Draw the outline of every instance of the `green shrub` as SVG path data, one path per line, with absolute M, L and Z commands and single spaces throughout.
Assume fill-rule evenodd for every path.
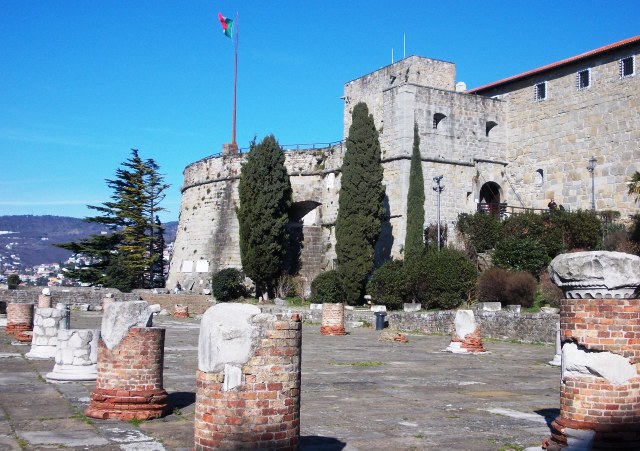
M 502 225 L 499 219 L 489 214 L 474 213 L 473 215 L 465 213 L 460 213 L 455 228 L 462 234 L 467 245 L 472 247 L 477 254 L 494 248 L 500 238 L 502 229 Z
M 238 298 L 242 296 L 244 292 L 244 289 L 242 284 L 244 277 L 241 271 L 235 268 L 227 268 L 215 273 L 212 278 L 212 293 L 216 300 L 220 302 L 227 302 Z
M 346 296 L 344 288 L 338 272 L 335 270 L 330 270 L 318 275 L 313 281 L 311 285 L 311 291 L 310 300 L 314 303 L 344 303 L 346 300 Z
M 17 289 L 18 285 L 22 282 L 21 281 L 20 277 L 16 274 L 12 274 L 7 277 L 7 281 L 8 289 L 13 290 Z
M 374 271 L 370 280 L 367 286 L 367 293 L 372 296 L 373 301 L 377 304 L 383 304 L 390 310 L 394 310 L 401 309 L 405 298 L 407 294 L 407 278 L 404 270 L 402 261 L 388 261 Z
M 439 251 L 428 251 L 412 266 L 406 268 L 410 292 L 418 301 L 426 304 L 427 308 L 434 308 L 449 309 L 457 307 L 467 300 L 467 294 L 476 286 L 477 272 L 475 265 L 460 251 L 448 248 L 444 248 Z
M 582 210 L 578 210 L 577 212 L 565 213 L 566 219 L 565 227 L 566 235 L 565 234 L 566 248 L 569 250 L 593 250 L 597 249 L 601 246 L 602 234 L 602 224 L 596 213 L 592 211 Z
M 528 271 L 533 275 L 538 276 L 541 271 L 546 268 L 551 260 L 546 248 L 540 241 L 534 238 L 519 238 L 515 237 L 509 237 L 499 242 L 493 255 L 493 263 L 498 266 L 515 271 Z

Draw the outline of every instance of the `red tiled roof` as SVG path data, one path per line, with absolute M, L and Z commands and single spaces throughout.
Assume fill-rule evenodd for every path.
M 582 54 L 575 56 L 535 69 L 491 83 L 466 91 L 471 94 L 476 94 L 482 91 L 504 84 L 527 77 L 552 69 L 565 65 L 615 49 L 626 45 L 640 42 L 640 35 L 630 38 L 592 50 Z

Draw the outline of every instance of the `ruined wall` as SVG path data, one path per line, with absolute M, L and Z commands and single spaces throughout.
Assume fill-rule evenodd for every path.
M 526 79 L 482 92 L 483 95 L 498 96 L 507 104 L 508 116 L 506 135 L 508 146 L 508 174 L 527 207 L 545 208 L 551 196 L 556 202 L 572 209 L 591 209 L 591 175 L 587 170 L 588 161 L 593 155 L 597 160 L 595 175 L 596 210 L 615 209 L 625 216 L 636 211 L 633 198 L 627 194 L 627 182 L 637 168 L 636 163 L 640 158 L 640 95 L 640 80 L 637 67 L 640 46 L 636 45 L 537 74 Z M 635 76 L 619 78 L 619 58 L 635 55 Z M 578 91 L 576 84 L 577 71 L 590 69 L 591 86 Z M 538 101 L 534 97 L 534 85 L 546 81 L 547 99 Z

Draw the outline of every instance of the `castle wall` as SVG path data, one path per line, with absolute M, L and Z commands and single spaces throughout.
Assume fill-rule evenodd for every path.
M 247 155 L 207 157 L 185 168 L 179 223 L 167 280 L 167 287 L 173 289 L 178 281 L 184 289 L 198 293 L 210 288 L 211 275 L 223 268 L 242 268 L 239 245 L 239 226 L 235 210 L 240 206 L 238 189 L 241 166 Z M 309 292 L 309 285 L 316 274 L 329 268 L 335 258 L 335 238 L 333 225 L 337 214 L 337 201 L 340 184 L 339 169 L 341 165 L 343 148 L 341 144 L 327 149 L 294 151 L 286 152 L 285 165 L 290 176 L 294 204 L 308 202 L 318 205 L 303 217 L 301 264 L 300 272 L 305 282 L 305 291 Z
M 634 172 L 640 159 L 640 79 L 638 75 L 639 51 L 640 47 L 636 44 L 537 74 L 518 81 L 482 91 L 483 96 L 500 96 L 507 106 L 508 114 L 507 128 L 508 160 L 507 172 L 527 207 L 545 208 L 550 197 L 554 197 L 556 202 L 572 209 L 591 209 L 591 174 L 586 170 L 592 155 L 597 159 L 594 175 L 596 210 L 614 209 L 620 211 L 623 217 L 636 212 L 634 198 L 627 194 L 627 183 Z M 635 75 L 622 79 L 619 74 L 619 58 L 635 55 Z M 591 87 L 578 91 L 576 84 L 577 71 L 590 69 Z M 538 101 L 534 100 L 534 85 L 547 82 L 547 99 Z

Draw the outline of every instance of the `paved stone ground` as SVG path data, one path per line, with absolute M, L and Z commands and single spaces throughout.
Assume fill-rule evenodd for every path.
M 301 431 L 301 449 L 305 451 L 402 450 L 520 450 L 524 447 L 538 445 L 549 433 L 547 423 L 559 413 L 559 368 L 546 365 L 554 353 L 553 347 L 492 341 L 484 343 L 490 353 L 483 355 L 461 355 L 441 352 L 449 343 L 449 337 L 410 335 L 408 344 L 380 340 L 381 332 L 370 329 L 354 329 L 344 337 L 320 336 L 318 324 L 303 324 Z M 166 328 L 164 385 L 169 394 L 171 413 L 162 419 L 135 424 L 113 420 L 90 420 L 82 414 L 94 384 L 77 382 L 61 384 L 47 383 L 43 376 L 53 368 L 53 360 L 33 361 L 22 357 L 31 347 L 15 345 L 0 326 L 0 450 L 189 450 L 193 444 L 193 422 L 199 320 L 156 317 L 155 325 Z M 99 328 L 101 318 L 98 313 L 73 311 L 71 327 L 76 328 Z

